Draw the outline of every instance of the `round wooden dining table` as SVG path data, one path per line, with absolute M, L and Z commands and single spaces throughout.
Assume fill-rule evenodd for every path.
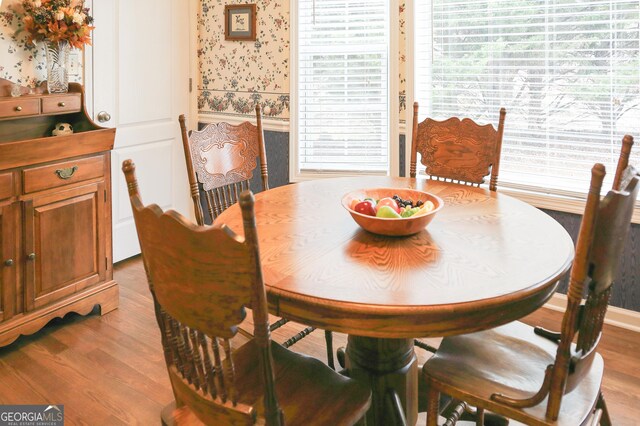
M 390 425 L 400 415 L 404 415 L 408 424 L 416 424 L 418 409 L 418 368 L 413 338 L 462 334 L 495 327 L 518 319 L 541 307 L 554 293 L 558 280 L 570 267 L 574 254 L 573 242 L 564 228 L 547 214 L 512 197 L 486 189 L 434 180 L 368 176 L 324 179 L 283 186 L 256 194 L 255 210 L 264 278 L 271 313 L 312 326 L 348 334 L 346 367 L 350 377 L 370 383 L 373 395 L 372 406 L 367 418 L 369 425 Z M 341 204 L 342 195 L 353 190 L 379 187 L 416 189 L 436 194 L 444 200 L 444 206 L 425 230 L 408 237 L 388 237 L 372 234 L 360 228 Z M 225 223 L 237 232 L 243 231 L 240 208 L 235 204 L 219 216 L 215 223 Z

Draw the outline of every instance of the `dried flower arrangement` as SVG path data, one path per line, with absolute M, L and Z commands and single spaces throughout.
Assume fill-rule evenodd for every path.
M 23 20 L 24 24 L 24 29 L 28 34 L 29 41 L 36 42 L 40 41 L 53 42 L 68 41 L 71 46 L 81 49 L 87 44 L 91 44 L 90 32 L 95 28 L 92 26 L 93 18 L 89 13 L 89 8 L 84 8 L 84 0 L 22 0 L 21 4 L 24 10 Z

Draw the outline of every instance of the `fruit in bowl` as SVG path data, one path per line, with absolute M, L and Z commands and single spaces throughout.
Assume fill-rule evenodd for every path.
M 352 191 L 342 197 L 342 205 L 351 215 L 358 225 L 368 231 L 376 234 L 392 236 L 403 236 L 415 234 L 425 228 L 444 204 L 442 200 L 434 194 L 412 189 L 386 188 L 377 188 Z

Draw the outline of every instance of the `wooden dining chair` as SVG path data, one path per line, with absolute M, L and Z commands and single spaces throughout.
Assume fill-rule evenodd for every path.
M 618 189 L 612 189 L 601 201 L 600 193 L 605 171 L 604 165 L 597 164 L 593 167 L 590 189 L 579 233 L 574 263 L 571 269 L 567 308 L 563 318 L 561 332 L 557 333 L 516 322 L 491 330 L 465 335 L 445 338 L 434 356 L 425 363 L 422 374 L 428 385 L 427 426 L 436 425 L 440 392 L 477 407 L 476 424 L 482 425 L 485 410 L 531 425 L 611 425 L 606 405 L 600 388 L 603 374 L 603 359 L 596 351 L 601 336 L 605 314 L 640 186 L 640 174 L 632 167 L 628 167 L 620 175 Z
M 179 115 L 181 131 L 191 195 L 198 224 L 212 223 L 218 215 L 231 205 L 237 202 L 240 192 L 251 188 L 251 180 L 256 169 L 260 166 L 261 190 L 269 190 L 267 160 L 265 148 L 260 105 L 256 105 L 256 125 L 246 121 L 238 125 L 234 125 L 224 122 L 208 124 L 202 130 L 187 132 L 185 115 Z M 203 204 L 210 219 L 205 219 Z M 200 188 L 204 198 L 203 203 Z
M 162 424 L 251 425 L 297 425 L 354 424 L 364 416 L 371 403 L 371 391 L 364 385 L 337 373 L 318 360 L 294 353 L 271 341 L 269 328 L 265 288 L 263 282 L 254 212 L 254 196 L 249 190 L 240 193 L 239 199 L 244 225 L 244 240 L 225 225 L 196 226 L 175 211 L 164 212 L 156 205 L 144 206 L 139 193 L 133 161 L 127 159 L 123 166 L 150 289 L 153 297 L 167 367 L 176 401 L 162 412 Z M 232 340 L 250 305 L 254 314 L 254 338 L 239 348 L 232 349 Z
M 497 184 L 506 109 L 500 108 L 500 117 L 497 130 L 491 125 L 480 125 L 467 118 L 461 119 L 453 117 L 443 121 L 437 121 L 430 118 L 418 122 L 419 103 L 415 102 L 414 107 L 410 170 L 410 177 L 415 179 L 417 171 L 417 153 L 421 154 L 421 162 L 426 168 L 426 173 L 430 178 L 479 187 L 484 182 L 484 178 L 491 173 L 489 188 L 493 191 L 497 191 Z M 435 352 L 437 348 L 420 339 L 415 339 L 414 345 L 431 352 Z
M 484 183 L 484 178 L 491 173 L 489 188 L 493 191 L 497 190 L 497 185 L 506 110 L 501 108 L 497 131 L 492 125 L 480 125 L 468 118 L 461 119 L 453 117 L 443 121 L 438 121 L 428 118 L 419 123 L 418 118 L 419 105 L 415 101 L 414 106 L 412 146 L 410 168 L 410 178 L 416 178 L 417 153 L 421 154 L 421 162 L 426 168 L 426 172 L 429 178 L 475 186 L 479 186 Z
M 187 132 L 185 115 L 180 115 L 179 119 L 192 201 L 194 207 L 197 225 L 211 224 L 219 214 L 238 201 L 239 194 L 243 191 L 251 188 L 252 177 L 259 164 L 263 191 L 269 189 L 267 160 L 262 125 L 261 108 L 259 104 L 255 107 L 256 117 L 256 126 L 247 121 L 237 125 L 222 122 L 208 125 L 200 131 Z M 285 347 L 290 347 L 314 331 L 315 327 L 307 327 L 284 341 Z M 325 339 L 327 347 L 328 364 L 334 369 L 332 335 L 330 331 L 325 331 Z M 272 317 L 271 329 L 274 330 L 288 323 L 287 319 Z M 250 337 L 250 332 L 244 326 L 240 326 L 242 333 Z M 209 221 L 203 212 L 203 203 L 208 214 Z M 204 197 L 204 204 L 202 201 L 201 192 Z

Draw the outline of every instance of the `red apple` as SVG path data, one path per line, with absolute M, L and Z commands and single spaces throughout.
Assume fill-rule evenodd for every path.
M 371 216 L 375 216 L 376 214 L 375 210 L 372 203 L 367 200 L 365 200 L 360 202 L 354 206 L 353 210 L 359 213 Z
M 388 206 L 392 208 L 396 213 L 400 213 L 400 209 L 397 203 L 393 198 L 388 197 L 380 199 L 376 206 L 376 210 L 383 206 Z

